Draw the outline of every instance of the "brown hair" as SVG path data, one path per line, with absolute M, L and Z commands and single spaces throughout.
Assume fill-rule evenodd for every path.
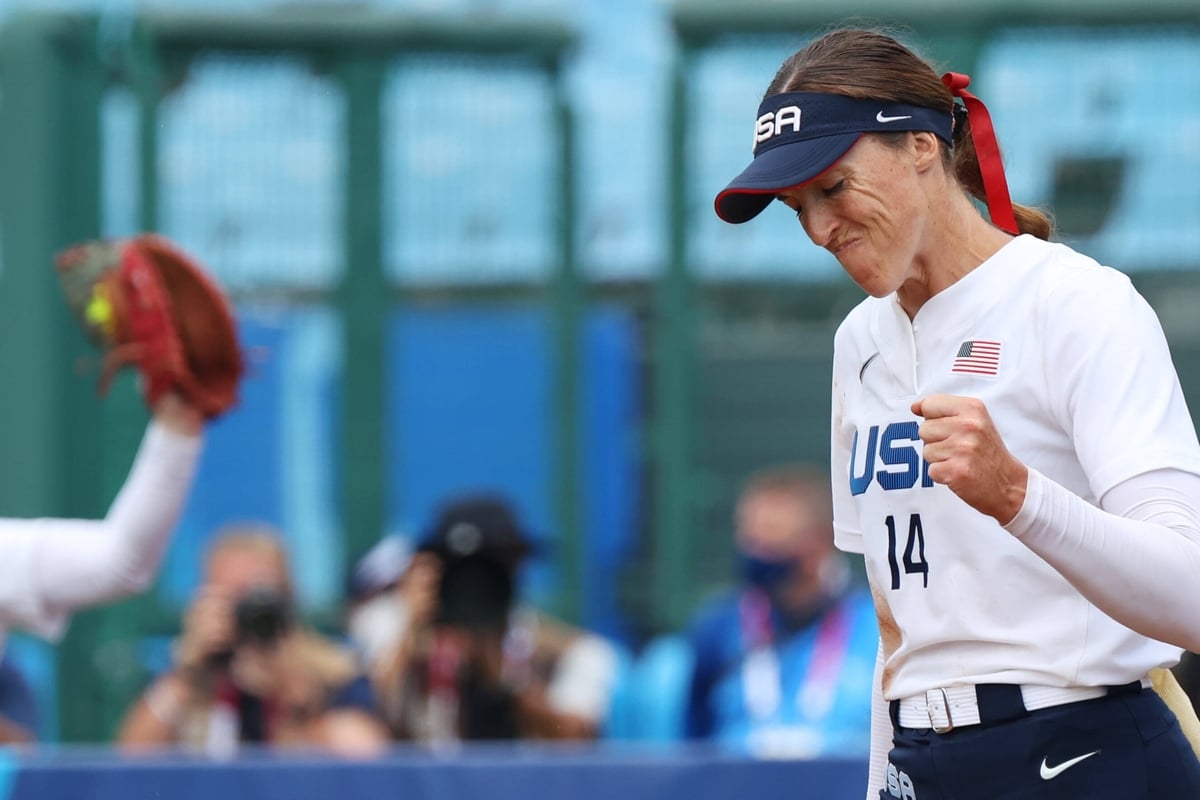
M 891 36 L 876 30 L 847 28 L 832 31 L 818 38 L 788 58 L 781 66 L 766 92 L 764 98 L 786 92 L 817 92 L 921 106 L 954 113 L 955 99 L 928 62 Z M 961 186 L 978 200 L 985 200 L 984 186 L 967 116 L 956 113 L 953 148 L 943 148 L 943 159 Z M 1020 231 L 1048 240 L 1053 226 L 1050 218 L 1044 211 L 1014 203 L 1013 210 Z

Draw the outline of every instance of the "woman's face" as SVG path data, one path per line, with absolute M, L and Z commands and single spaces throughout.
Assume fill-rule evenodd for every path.
M 927 182 L 922 178 L 940 157 L 936 138 L 931 134 L 919 133 L 906 136 L 895 145 L 876 135 L 864 135 L 837 163 L 808 183 L 779 192 L 778 199 L 793 209 L 810 240 L 832 252 L 849 276 L 871 296 L 882 297 L 898 290 L 906 281 L 919 277 L 916 273 L 919 250 L 930 215 Z

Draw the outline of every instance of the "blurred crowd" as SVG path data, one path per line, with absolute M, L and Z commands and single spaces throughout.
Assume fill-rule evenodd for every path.
M 182 620 L 169 669 L 155 677 L 125 716 L 116 738 L 123 748 L 179 747 L 215 757 L 228 756 L 244 745 L 308 747 L 350 756 L 369 756 L 398 741 L 441 747 L 467 741 L 604 739 L 709 742 L 766 756 L 865 755 L 872 671 L 878 639 L 870 599 L 833 545 L 828 483 L 816 470 L 780 465 L 747 480 L 732 521 L 733 583 L 722 593 L 705 599 L 689 624 L 636 649 L 547 614 L 522 598 L 522 569 L 545 555 L 546 537 L 532 535 L 506 498 L 483 493 L 451 497 L 419 536 L 386 536 L 349 571 L 338 631 L 312 631 L 298 616 L 284 541 L 279 532 L 256 526 L 234 526 L 213 536 L 201 581 Z
M 298 614 L 285 540 L 280 531 L 258 524 L 238 524 L 213 533 L 200 581 L 179 623 L 168 669 L 154 676 L 125 714 L 115 739 L 128 752 L 168 746 L 215 758 L 230 757 L 246 746 L 304 748 L 350 757 L 370 757 L 399 742 L 445 747 L 469 740 L 626 740 L 706 743 L 737 752 L 770 758 L 865 757 L 868 750 L 871 683 L 878 642 L 875 616 L 859 568 L 834 548 L 827 478 L 810 467 L 780 464 L 753 474 L 742 487 L 731 524 L 731 581 L 724 590 L 704 599 L 687 625 L 632 648 L 547 614 L 523 601 L 521 570 L 540 556 L 543 538 L 532 536 L 504 497 L 476 494 L 450 498 L 421 536 L 387 536 L 353 566 L 346 579 L 344 611 L 335 630 L 315 630 Z M 37 708 L 21 673 L 7 659 L 0 663 L 0 741 L 33 741 Z M 1195 690 L 1194 662 L 1186 659 L 1177 672 L 1186 690 Z

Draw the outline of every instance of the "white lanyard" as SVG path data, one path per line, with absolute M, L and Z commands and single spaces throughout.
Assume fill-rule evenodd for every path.
M 796 688 L 795 707 L 803 719 L 814 719 L 826 716 L 834 703 L 838 678 L 845 658 L 850 630 L 844 609 L 839 605 L 832 608 L 821 620 L 809 664 L 804 676 Z M 782 672 L 774 642 L 769 639 L 749 642 L 753 648 L 744 660 L 741 672 L 743 700 L 750 716 L 760 721 L 776 715 L 782 701 Z M 743 615 L 752 610 L 743 604 Z

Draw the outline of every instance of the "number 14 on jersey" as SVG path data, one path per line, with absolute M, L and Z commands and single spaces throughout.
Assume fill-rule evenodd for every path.
M 925 542 L 920 514 L 912 513 L 908 520 L 907 533 L 902 556 L 903 571 L 905 575 L 922 574 L 923 588 L 928 588 L 929 565 L 925 557 Z M 893 515 L 888 515 L 885 520 L 888 533 L 888 558 L 891 576 L 891 590 L 899 590 L 901 586 L 901 557 L 898 552 L 898 535 L 896 519 Z

